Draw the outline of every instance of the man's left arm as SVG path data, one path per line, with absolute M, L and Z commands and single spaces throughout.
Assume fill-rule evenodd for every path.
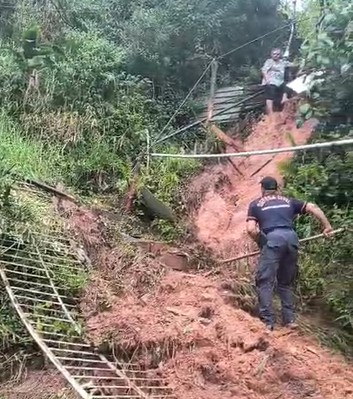
M 295 199 L 291 199 L 292 204 L 294 211 L 296 215 L 306 214 L 310 214 L 312 215 L 322 224 L 323 230 L 324 235 L 327 236 L 333 231 L 332 227 L 324 212 L 317 205 L 312 203 L 308 203 L 300 200 Z

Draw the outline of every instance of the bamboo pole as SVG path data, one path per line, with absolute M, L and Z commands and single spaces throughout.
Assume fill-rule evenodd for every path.
M 259 250 L 253 252 L 228 259 L 220 261 L 219 263 L 224 264 L 234 262 L 232 261 L 237 261 L 248 258 L 253 257 L 260 254 Z M 324 237 L 324 234 L 321 233 L 316 235 L 299 240 L 300 243 L 303 243 L 311 241 Z M 345 228 L 342 228 L 335 230 L 330 233 L 330 236 L 335 235 L 337 234 L 345 231 Z
M 76 204 L 80 203 L 79 202 L 76 198 L 69 194 L 55 188 L 42 182 L 35 180 L 27 178 L 23 180 L 27 183 L 28 183 L 55 195 L 63 197 L 75 203 Z
M 221 158 L 238 158 L 259 155 L 275 154 L 287 152 L 294 152 L 304 150 L 320 148 L 325 148 L 333 146 L 353 145 L 353 139 L 346 139 L 343 140 L 328 142 L 319 143 L 297 146 L 280 148 L 263 150 L 259 150 L 244 152 L 233 153 L 211 154 L 174 154 L 152 153 L 151 155 L 152 157 L 173 158 L 196 159 Z

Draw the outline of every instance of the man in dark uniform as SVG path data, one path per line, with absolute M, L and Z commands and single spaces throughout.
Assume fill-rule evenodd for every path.
M 293 222 L 296 216 L 302 214 L 311 214 L 322 224 L 324 236 L 328 236 L 332 230 L 330 223 L 320 208 L 314 204 L 291 198 L 285 197 L 279 194 L 277 181 L 271 177 L 266 177 L 261 181 L 262 197 L 252 201 L 248 209 L 247 222 L 247 232 L 260 247 L 261 252 L 256 274 L 256 283 L 258 294 L 261 320 L 265 323 L 268 329 L 273 330 L 274 322 L 274 316 L 272 310 L 272 303 L 273 289 L 277 279 L 277 291 L 281 300 L 282 310 L 282 321 L 285 326 L 294 327 L 294 309 L 293 284 L 296 277 L 299 240 L 293 228 Z

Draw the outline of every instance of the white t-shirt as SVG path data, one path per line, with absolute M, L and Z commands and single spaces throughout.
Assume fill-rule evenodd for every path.
M 286 60 L 281 59 L 277 62 L 272 59 L 267 59 L 263 67 L 262 68 L 262 72 L 267 74 L 268 78 L 266 83 L 264 79 L 263 78 L 262 85 L 267 84 L 269 84 L 274 85 L 278 87 L 282 85 L 284 83 L 285 73 L 285 68 L 290 65 L 290 62 Z

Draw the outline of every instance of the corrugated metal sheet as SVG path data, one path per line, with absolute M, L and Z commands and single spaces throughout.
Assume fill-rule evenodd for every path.
M 261 90 L 261 86 L 254 86 L 247 88 L 243 86 L 232 86 L 230 87 L 225 87 L 217 90 L 213 99 L 213 110 L 212 115 L 213 115 L 221 111 L 234 105 L 234 108 L 232 108 L 219 115 L 212 117 L 210 121 L 213 122 L 232 122 L 236 120 L 245 112 L 257 109 L 264 105 L 263 95 L 240 104 L 239 102 L 258 91 Z M 209 98 L 205 100 L 205 107 L 198 117 L 199 121 L 200 120 L 208 116 L 208 108 L 210 99 Z

